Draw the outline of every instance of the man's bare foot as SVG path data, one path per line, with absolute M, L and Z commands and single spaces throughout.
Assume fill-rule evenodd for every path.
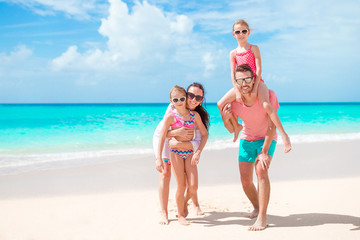
M 186 217 L 180 216 L 178 218 L 178 222 L 182 225 L 187 226 L 191 224 L 184 218 Z
M 168 225 L 169 223 L 168 218 L 166 213 L 162 213 L 159 221 L 159 224 L 164 225 Z
M 234 137 L 233 142 L 236 142 L 237 139 L 241 130 L 243 129 L 243 126 L 239 124 L 238 123 L 235 127 L 234 132 Z
M 253 213 L 252 211 L 249 215 L 245 216 L 249 218 L 252 219 L 257 217 L 259 213 L 259 211 L 260 210 L 256 209 L 254 211 L 253 209 Z
M 195 207 L 196 215 L 199 216 L 203 216 L 204 214 L 204 213 L 200 208 L 200 206 L 195 206 L 194 209 Z
M 291 151 L 292 149 L 291 141 L 290 140 L 289 136 L 285 133 L 286 134 L 282 135 L 282 138 L 284 146 L 284 152 L 287 153 Z
M 261 231 L 265 229 L 268 225 L 266 223 L 266 217 L 258 217 L 256 221 L 253 225 L 248 228 L 249 231 Z

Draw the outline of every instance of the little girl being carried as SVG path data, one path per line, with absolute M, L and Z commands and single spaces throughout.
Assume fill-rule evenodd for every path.
M 235 101 L 242 102 L 242 97 L 240 92 L 236 86 L 236 82 L 234 73 L 237 66 L 243 64 L 247 64 L 251 67 L 255 77 L 255 84 L 252 93 L 252 97 L 258 97 L 267 113 L 272 121 L 279 130 L 283 141 L 285 153 L 289 152 L 292 148 L 289 136 L 287 134 L 284 129 L 277 113 L 272 107 L 269 100 L 269 91 L 262 78 L 261 77 L 261 58 L 258 46 L 248 43 L 247 39 L 250 34 L 250 29 L 248 23 L 244 20 L 241 19 L 236 21 L 233 26 L 233 32 L 232 34 L 238 42 L 238 47 L 230 52 L 230 59 L 231 77 L 234 88 L 228 91 L 218 103 L 218 105 L 221 115 L 225 106 L 228 107 L 228 103 Z M 230 118 L 235 130 L 234 135 L 234 143 L 242 129 L 242 127 L 234 117 Z

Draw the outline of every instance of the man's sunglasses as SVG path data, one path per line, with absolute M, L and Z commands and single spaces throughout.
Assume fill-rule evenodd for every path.
M 203 96 L 192 94 L 194 93 L 188 92 L 187 95 L 188 95 L 190 99 L 194 99 L 195 97 L 196 101 L 202 101 L 203 100 Z
M 247 83 L 251 83 L 251 82 L 253 78 L 251 77 L 248 77 L 244 78 L 240 78 L 236 79 L 236 83 L 240 85 L 242 85 L 244 81 Z
M 234 34 L 239 35 L 240 33 L 245 34 L 249 33 L 248 32 L 248 30 L 246 29 L 242 30 L 241 31 L 239 30 L 234 31 Z
M 177 98 L 172 98 L 171 100 L 175 103 L 179 102 L 177 101 L 184 102 L 185 102 L 186 98 L 184 95 L 183 97 Z

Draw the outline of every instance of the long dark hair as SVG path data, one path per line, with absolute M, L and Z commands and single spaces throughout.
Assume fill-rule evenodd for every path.
M 194 111 L 198 112 L 204 125 L 208 131 L 210 124 L 210 118 L 208 113 L 204 107 L 203 108 L 202 103 L 204 103 L 205 99 L 205 97 L 204 97 L 203 102 L 196 107 L 194 110 Z M 195 82 L 188 86 L 187 91 L 188 92 L 190 87 L 196 87 L 202 90 L 204 96 L 205 96 L 205 92 L 204 88 L 201 83 Z

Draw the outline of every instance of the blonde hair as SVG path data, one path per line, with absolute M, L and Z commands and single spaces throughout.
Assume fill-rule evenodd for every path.
M 186 95 L 186 91 L 183 87 L 176 85 L 170 90 L 170 98 L 171 100 L 171 96 L 174 91 L 178 91 L 184 93 L 185 97 Z
M 235 25 L 242 25 L 246 26 L 246 27 L 249 31 L 250 33 L 250 28 L 247 22 L 245 21 L 247 20 L 242 19 L 238 19 L 238 21 L 237 19 L 233 25 L 233 32 L 234 30 Z

